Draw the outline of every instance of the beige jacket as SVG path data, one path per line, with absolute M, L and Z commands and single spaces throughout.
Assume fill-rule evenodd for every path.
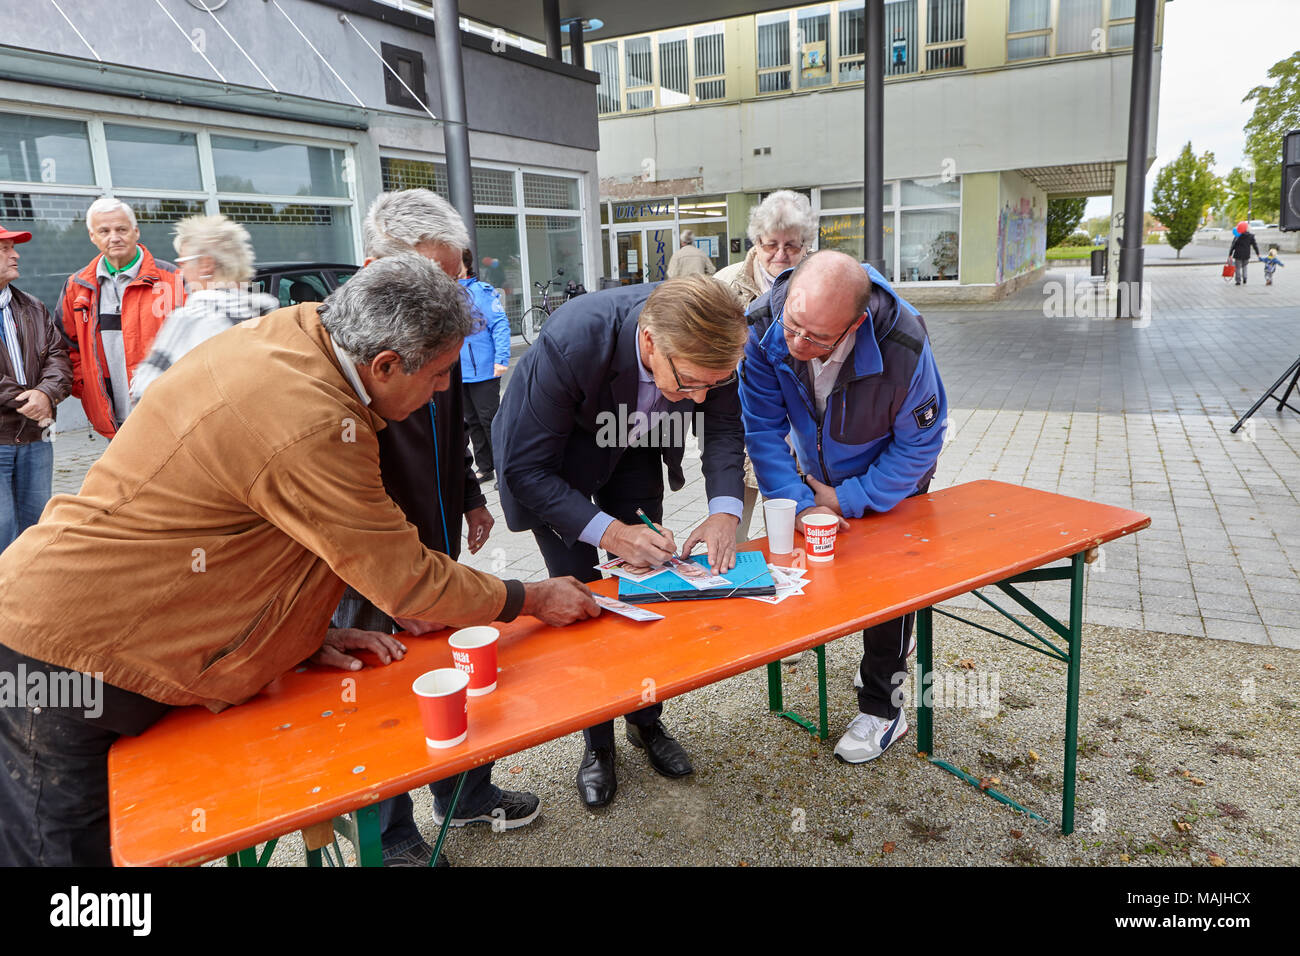
M 723 268 L 715 274 L 715 278 L 729 285 L 739 298 L 743 307 L 747 308 L 749 304 L 763 293 L 763 289 L 755 278 L 755 270 L 759 267 L 756 260 L 758 250 L 755 245 L 749 251 L 743 261 Z
M 674 278 L 697 274 L 713 275 L 716 268 L 711 258 L 699 247 L 692 245 L 684 245 L 679 247 L 670 260 L 666 273 L 666 278 Z
M 347 381 L 313 304 L 303 304 L 243 323 L 194 348 L 153 384 L 85 479 L 80 494 L 53 497 L 38 523 L 0 556 L 0 642 L 20 653 L 66 668 L 101 674 L 108 683 L 172 705 L 204 704 L 214 711 L 244 701 L 318 649 L 346 581 L 388 614 L 456 625 L 487 623 L 502 613 L 508 593 L 504 582 L 425 549 L 381 483 L 376 434 L 386 423 L 364 405 Z

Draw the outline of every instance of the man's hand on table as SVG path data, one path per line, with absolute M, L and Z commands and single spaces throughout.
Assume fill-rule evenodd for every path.
M 804 531 L 802 523 L 807 516 L 819 514 L 834 515 L 840 519 L 838 527 L 838 531 L 847 531 L 849 527 L 848 523 L 843 517 L 838 498 L 834 488 L 821 482 L 809 475 L 804 478 L 814 493 L 815 505 L 800 512 L 797 517 L 800 532 Z
M 670 530 L 661 527 L 661 535 L 643 524 L 630 525 L 617 521 L 612 521 L 600 539 L 600 547 L 610 554 L 623 559 L 640 568 L 647 569 L 658 567 L 674 555 L 676 550 L 674 538 Z
M 486 506 L 482 506 L 466 512 L 468 548 L 471 554 L 477 553 L 486 542 L 494 524 L 494 520 Z
M 593 599 L 591 590 L 571 576 L 564 576 L 525 584 L 525 599 L 520 613 L 533 616 L 551 626 L 562 626 L 584 619 L 599 616 L 600 608 Z
M 681 549 L 682 560 L 689 560 L 691 551 L 696 543 L 703 542 L 707 547 L 710 570 L 713 574 L 721 574 L 731 570 L 735 565 L 735 539 L 739 518 L 731 514 L 719 513 L 710 516 L 693 531 Z
M 351 650 L 368 650 L 374 652 L 385 665 L 403 658 L 406 652 L 406 646 L 391 635 L 351 628 L 332 628 L 327 630 L 322 647 L 308 660 L 319 665 L 354 671 L 365 666 L 361 660 L 346 653 Z

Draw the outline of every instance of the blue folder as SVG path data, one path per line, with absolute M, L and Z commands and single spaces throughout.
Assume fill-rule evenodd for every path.
M 742 551 L 736 553 L 736 566 L 723 575 L 732 584 L 708 589 L 696 589 L 671 571 L 666 570 L 639 583 L 620 578 L 618 598 L 622 601 L 635 604 L 644 604 L 668 601 L 706 599 L 760 595 L 775 595 L 775 584 L 762 552 Z M 707 568 L 708 560 L 705 554 L 689 559 Z

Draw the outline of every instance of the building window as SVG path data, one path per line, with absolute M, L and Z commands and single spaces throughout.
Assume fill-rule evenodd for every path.
M 1110 21 L 1108 35 L 1108 49 L 1126 48 L 1133 46 L 1135 7 L 1135 0 L 1111 0 L 1109 17 Z
M 0 180 L 35 183 L 77 185 L 91 185 L 95 182 L 86 122 L 58 118 L 0 113 Z
M 426 90 L 424 61 L 422 53 L 381 41 L 381 57 L 386 66 L 382 67 L 384 76 L 385 101 L 389 105 L 420 110 L 424 109 L 428 99 Z
M 214 134 L 210 136 L 217 190 L 221 192 L 244 193 L 290 197 L 303 196 L 345 197 L 349 193 L 343 170 L 343 151 L 276 140 L 252 139 Z
M 961 186 L 959 179 L 947 181 L 940 176 L 923 179 L 909 179 L 885 184 L 882 233 L 886 277 L 891 281 L 954 281 L 959 279 L 959 254 Z M 864 253 L 863 189 L 859 186 L 821 188 L 818 198 L 820 217 L 818 249 L 840 249 L 862 260 Z
M 624 40 L 626 72 L 627 110 L 652 109 L 654 105 L 653 84 L 653 63 L 651 38 L 647 36 Z
M 1096 52 L 1102 52 L 1102 0 L 1059 0 L 1055 51 L 1056 55 Z
M 590 66 L 598 72 L 600 79 L 597 90 L 598 113 L 604 114 L 621 112 L 621 96 L 619 74 L 618 42 L 606 42 L 589 47 Z
M 758 92 L 763 94 L 791 90 L 790 69 L 790 21 L 788 12 L 774 13 L 757 16 L 757 48 Z
M 690 87 L 687 34 L 685 29 L 660 34 L 657 41 L 659 65 L 659 105 L 665 107 L 683 105 L 690 103 Z
M 928 0 L 927 23 L 926 70 L 962 68 L 964 64 L 964 0 Z
M 917 20 L 916 0 L 887 0 L 884 7 L 885 59 L 885 76 L 901 75 L 916 72 L 918 68 L 915 47 L 918 29 Z
M 1009 0 L 1007 55 L 1009 61 L 1048 56 L 1051 31 L 1051 0 Z
M 523 186 L 524 204 L 531 208 L 574 210 L 580 210 L 578 180 L 572 177 L 523 172 Z
M 196 133 L 186 131 L 149 128 L 105 123 L 104 128 L 111 177 L 114 187 L 132 187 L 152 189 L 201 190 L 202 186 Z
M 828 5 L 801 10 L 797 15 L 797 36 L 800 60 L 799 87 L 804 89 L 830 85 L 829 55 L 830 9 Z
M 695 89 L 696 98 L 700 101 L 723 99 L 725 94 L 725 39 L 723 24 L 718 23 L 693 28 L 696 85 Z M 697 79 L 706 77 L 717 77 L 717 79 Z
M 246 227 L 260 261 L 319 261 L 351 264 L 354 259 L 351 211 L 348 207 L 302 203 L 223 200 L 219 207 L 222 214 Z
M 864 3 L 860 0 L 838 4 L 838 82 L 861 82 L 864 78 Z
M 86 210 L 96 197 L 92 194 L 78 195 L 54 193 L 0 192 L 0 220 L 8 229 L 32 232 L 33 240 L 22 247 L 19 278 L 13 284 L 43 302 L 52 312 L 55 308 L 66 278 L 84 267 L 98 251 L 89 241 L 85 221 Z M 0 175 L 10 175 L 0 165 Z

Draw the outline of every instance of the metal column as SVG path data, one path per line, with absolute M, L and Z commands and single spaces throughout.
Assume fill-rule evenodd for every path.
M 571 61 L 574 66 L 585 69 L 585 52 L 583 36 L 586 21 L 580 18 L 576 18 L 565 21 L 569 28 L 569 43 L 571 51 Z
M 1155 21 L 1155 0 L 1136 0 L 1132 60 L 1124 216 L 1119 262 L 1119 280 L 1116 318 L 1140 318 L 1142 305 L 1141 291 L 1143 270 L 1143 233 L 1153 49 Z
M 464 77 L 460 39 L 458 0 L 434 0 L 435 35 L 442 100 L 443 128 L 451 202 L 460 214 L 468 231 L 471 250 L 478 250 L 474 214 Z
M 884 274 L 886 268 L 883 249 L 883 117 L 884 39 L 884 0 L 867 0 L 865 9 L 864 92 L 864 260 Z
M 544 33 L 548 58 L 558 61 L 562 60 L 562 42 L 559 11 L 559 0 L 543 0 Z

